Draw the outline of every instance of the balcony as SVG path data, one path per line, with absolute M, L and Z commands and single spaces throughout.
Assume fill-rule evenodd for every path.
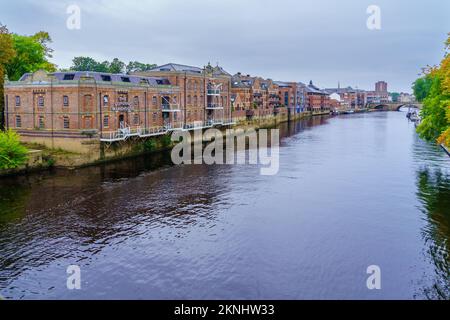
M 162 104 L 162 111 L 165 112 L 179 112 L 181 111 L 180 108 L 178 104 Z
M 222 106 L 218 104 L 212 103 L 208 103 L 208 105 L 206 107 L 207 110 L 219 110 L 223 109 L 223 106 Z

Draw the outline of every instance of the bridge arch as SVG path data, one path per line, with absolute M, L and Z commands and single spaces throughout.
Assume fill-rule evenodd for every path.
M 404 103 L 406 104 L 401 104 L 397 106 L 396 110 L 399 111 L 400 111 L 401 108 L 405 107 L 409 107 L 414 109 L 418 109 L 419 111 L 420 107 L 419 106 L 413 103 Z
M 377 110 L 388 110 L 389 108 L 389 106 L 385 104 L 377 104 L 379 105 L 375 105 L 373 108 Z

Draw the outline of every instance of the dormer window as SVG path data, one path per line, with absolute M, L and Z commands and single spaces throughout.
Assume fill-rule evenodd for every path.
M 109 75 L 101 75 L 102 81 L 109 82 L 111 82 L 111 76 Z
M 121 76 L 122 82 L 130 83 L 131 82 L 129 77 L 122 77 Z
M 65 74 L 63 80 L 74 80 L 75 74 Z

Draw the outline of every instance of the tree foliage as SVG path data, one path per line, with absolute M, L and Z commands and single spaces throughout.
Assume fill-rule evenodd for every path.
M 158 65 L 154 64 L 147 64 L 136 61 L 130 61 L 126 68 L 127 73 L 136 72 L 140 72 L 147 71 L 156 67 Z
M 18 167 L 26 162 L 28 152 L 27 148 L 20 144 L 19 138 L 18 134 L 10 130 L 5 132 L 0 132 L 0 170 L 13 169 Z
M 42 69 L 51 72 L 56 71 L 56 66 L 47 60 L 51 55 L 51 49 L 46 45 L 52 41 L 46 32 L 40 32 L 32 36 L 26 36 L 14 34 L 12 36 L 16 53 L 15 57 L 6 65 L 6 69 L 9 79 L 16 82 L 23 74 L 36 71 Z
M 430 91 L 433 80 L 431 76 L 431 75 L 428 74 L 418 79 L 413 83 L 413 91 L 417 101 L 421 102 L 426 98 Z
M 3 129 L 4 123 L 4 89 L 4 79 L 6 72 L 6 67 L 12 60 L 15 56 L 16 52 L 14 49 L 14 42 L 12 36 L 6 26 L 5 26 L 0 23 L 0 129 Z
M 421 112 L 422 120 L 417 130 L 421 137 L 427 140 L 437 140 L 438 143 L 444 143 L 450 147 L 450 56 L 448 51 L 450 42 L 450 33 L 446 43 L 446 50 L 444 58 L 439 66 L 430 67 L 425 70 L 425 76 L 417 80 L 414 84 L 413 88 L 417 98 L 420 97 L 424 107 Z
M 99 62 L 94 59 L 90 57 L 75 57 L 72 61 L 72 65 L 70 69 L 74 71 L 90 71 L 94 72 L 117 73 L 127 73 L 136 72 L 147 71 L 155 67 L 155 64 L 149 64 L 143 63 L 136 61 L 131 61 L 127 64 L 126 64 L 117 58 L 114 58 L 110 63 L 109 61 Z

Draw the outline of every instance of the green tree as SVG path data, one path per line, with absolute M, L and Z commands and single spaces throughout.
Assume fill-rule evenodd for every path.
M 56 66 L 47 60 L 48 56 L 48 48 L 46 47 L 46 43 L 52 40 L 42 40 L 41 36 L 25 36 L 14 34 L 12 36 L 16 53 L 15 57 L 6 65 L 6 69 L 9 79 L 16 82 L 23 74 L 36 71 L 41 69 L 51 72 L 56 71 Z
M 390 95 L 392 99 L 393 102 L 398 102 L 400 95 L 398 92 L 394 92 L 390 93 Z
M 138 72 L 142 72 L 150 70 L 156 67 L 158 65 L 154 64 L 147 64 L 136 61 L 130 61 L 126 68 L 127 73 Z
M 0 170 L 13 169 L 18 167 L 26 162 L 28 152 L 27 148 L 20 144 L 19 135 L 13 131 L 10 130 L 5 132 L 0 132 Z
M 425 70 L 425 76 L 417 80 L 414 87 L 415 93 L 422 94 L 423 109 L 421 111 L 422 120 L 417 130 L 421 137 L 427 140 L 434 141 L 450 145 L 450 57 L 449 53 L 450 35 L 446 43 L 446 51 L 444 57 L 439 66 L 432 67 Z
M 116 74 L 120 73 L 124 73 L 126 64 L 124 63 L 117 58 L 114 58 L 112 62 L 110 63 L 109 70 L 110 73 L 116 73 Z
M 85 57 L 79 56 L 81 57 L 74 57 L 72 61 L 72 65 L 70 69 L 74 71 L 90 71 L 95 72 L 93 71 L 104 72 L 108 72 L 109 68 L 109 63 L 104 64 L 106 63 L 101 64 L 92 58 L 90 57 Z
M 0 129 L 4 129 L 4 78 L 6 74 L 6 67 L 12 60 L 15 57 L 16 53 L 14 49 L 14 42 L 12 36 L 9 32 L 6 26 L 5 26 L 0 23 L 0 84 Z
M 431 90 L 431 86 L 433 82 L 432 76 L 428 74 L 418 79 L 413 83 L 413 91 L 416 98 L 418 102 L 422 102 L 427 96 Z

